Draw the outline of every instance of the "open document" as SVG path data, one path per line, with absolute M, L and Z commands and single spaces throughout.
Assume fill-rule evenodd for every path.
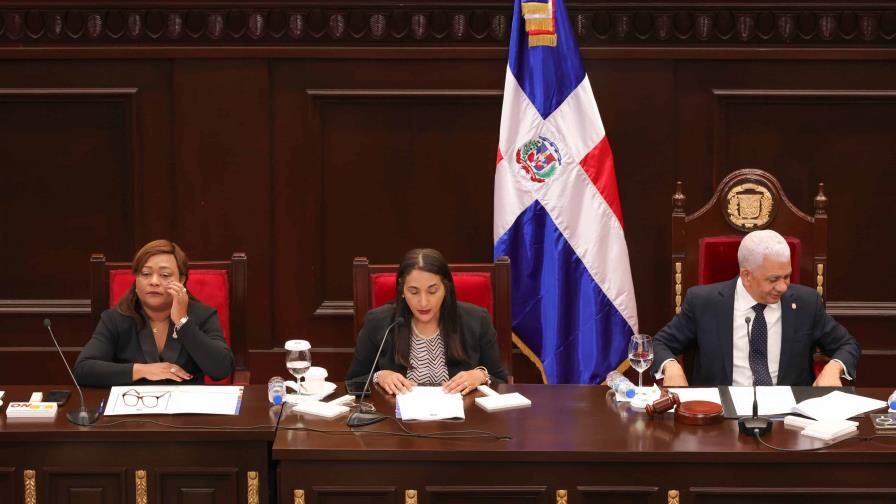
M 844 420 L 867 412 L 886 407 L 888 403 L 884 401 L 858 395 L 845 393 L 841 391 L 834 391 L 824 396 L 805 400 L 794 406 L 793 411 L 817 420 Z
M 160 386 L 148 385 L 146 386 L 120 386 L 111 388 L 104 415 L 165 414 L 181 414 L 185 413 L 229 415 L 239 415 L 243 386 L 226 386 L 176 385 Z
M 463 397 L 458 393 L 445 393 L 441 387 L 421 386 L 415 386 L 408 392 L 396 395 L 398 411 L 403 421 L 417 420 L 436 420 L 455 419 L 460 420 L 464 419 Z

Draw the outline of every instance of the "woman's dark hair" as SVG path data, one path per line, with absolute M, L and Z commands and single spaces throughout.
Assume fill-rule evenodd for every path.
M 132 263 L 132 272 L 135 276 L 135 281 L 119 301 L 117 308 L 119 312 L 133 319 L 137 323 L 138 331 L 142 330 L 145 325 L 144 319 L 140 312 L 140 302 L 136 292 L 136 277 L 151 257 L 162 254 L 173 254 L 178 270 L 178 278 L 183 280 L 182 284 L 186 285 L 189 267 L 189 261 L 185 252 L 175 243 L 169 240 L 161 239 L 146 243 L 136 254 Z
M 418 270 L 437 275 L 441 278 L 445 291 L 439 314 L 439 329 L 445 344 L 446 354 L 446 363 L 469 362 L 461 342 L 461 331 L 455 287 L 450 269 L 442 254 L 436 250 L 423 248 L 407 252 L 398 269 L 396 279 L 396 309 L 393 319 L 401 317 L 406 321 L 395 328 L 395 361 L 409 369 L 410 365 L 410 324 L 413 319 L 413 314 L 404 297 L 404 286 L 406 277 L 413 271 Z

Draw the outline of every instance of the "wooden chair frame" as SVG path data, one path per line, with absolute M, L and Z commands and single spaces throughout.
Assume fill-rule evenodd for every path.
M 778 180 L 767 172 L 757 169 L 740 169 L 726 176 L 718 186 L 709 202 L 693 214 L 686 214 L 684 210 L 686 199 L 681 181 L 676 182 L 676 191 L 673 196 L 672 229 L 672 295 L 674 314 L 680 312 L 684 294 L 689 287 L 697 284 L 698 270 L 698 242 L 701 237 L 744 234 L 756 229 L 771 228 L 786 236 L 793 236 L 800 239 L 802 249 L 800 259 L 800 282 L 815 288 L 823 299 L 829 290 L 826 279 L 827 267 L 827 198 L 823 193 L 824 183 L 818 183 L 818 192 L 814 199 L 814 215 L 810 216 L 797 209 L 785 195 Z M 745 185 L 761 185 L 769 192 L 775 203 L 774 210 L 767 223 L 751 228 L 738 227 L 724 218 L 730 204 L 725 196 Z

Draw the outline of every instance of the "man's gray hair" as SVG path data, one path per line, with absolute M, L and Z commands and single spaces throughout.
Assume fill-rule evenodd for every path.
M 790 261 L 790 249 L 788 244 L 784 238 L 778 233 L 772 230 L 764 230 L 754 231 L 746 235 L 740 244 L 737 255 L 740 268 L 744 268 L 753 271 L 760 266 L 763 261 L 766 257 L 775 261 Z

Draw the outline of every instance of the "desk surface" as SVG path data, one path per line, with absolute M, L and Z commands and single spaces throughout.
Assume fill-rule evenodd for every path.
M 510 455 L 514 461 L 656 461 L 678 461 L 684 454 L 689 461 L 792 461 L 896 461 L 896 439 L 859 440 L 875 433 L 867 417 L 862 418 L 858 436 L 815 452 L 790 452 L 776 451 L 740 434 L 735 419 L 708 426 L 692 426 L 675 423 L 671 413 L 655 418 L 614 401 L 606 387 L 571 385 L 501 385 L 500 392 L 516 391 L 533 400 L 530 408 L 488 413 L 474 404 L 478 392 L 465 398 L 466 421 L 404 423 L 405 428 L 416 433 L 462 430 L 480 430 L 510 436 L 509 440 L 487 439 L 434 439 L 392 436 L 382 432 L 402 432 L 393 419 L 355 430 L 381 433 L 350 433 L 344 417 L 328 420 L 287 411 L 283 415 L 273 449 L 273 457 L 280 460 L 337 458 L 344 460 L 458 460 L 473 458 L 482 461 L 506 461 Z M 806 437 L 776 421 L 772 433 L 762 438 L 769 444 L 792 449 L 821 448 L 831 443 Z M 375 391 L 373 401 L 380 413 L 394 412 L 394 398 Z M 885 399 L 891 391 L 887 389 L 860 389 L 861 394 Z M 309 428 L 338 432 L 320 433 L 287 428 Z
M 145 441 L 159 440 L 172 441 L 211 441 L 223 438 L 238 441 L 273 441 L 280 410 L 280 406 L 272 407 L 268 402 L 266 385 L 245 386 L 239 415 L 201 415 L 191 414 L 165 415 L 101 416 L 93 426 L 83 427 L 70 423 L 64 414 L 69 411 L 77 411 L 80 406 L 80 399 L 76 390 L 71 386 L 30 386 L 18 385 L 1 387 L 5 392 L 0 418 L 0 442 L 33 439 L 38 433 L 41 440 L 96 440 L 135 439 L 135 435 Z M 72 395 L 54 418 L 44 419 L 7 418 L 5 412 L 10 402 L 27 401 L 34 391 L 46 392 L 50 390 L 70 390 Z M 87 408 L 97 408 L 102 400 L 108 398 L 109 389 L 83 388 Z

